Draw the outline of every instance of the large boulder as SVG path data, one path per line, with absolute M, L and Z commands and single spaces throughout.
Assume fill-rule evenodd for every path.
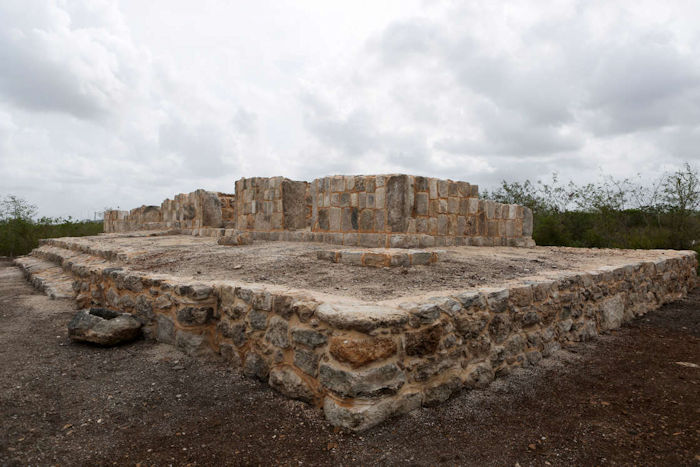
M 136 339 L 140 336 L 142 324 L 135 318 L 132 315 L 102 308 L 90 308 L 92 309 L 79 311 L 73 318 L 68 325 L 69 336 L 72 341 L 88 342 L 105 346 L 111 346 Z

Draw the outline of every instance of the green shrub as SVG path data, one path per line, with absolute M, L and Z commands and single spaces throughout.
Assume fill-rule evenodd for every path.
M 36 207 L 15 196 L 9 196 L 0 201 L 0 256 L 8 256 L 12 257 L 26 254 L 38 246 L 39 239 L 72 236 L 79 236 L 96 235 L 103 231 L 103 221 L 73 221 L 70 217 L 66 219 L 44 217 L 37 220 L 32 219 L 36 211 Z

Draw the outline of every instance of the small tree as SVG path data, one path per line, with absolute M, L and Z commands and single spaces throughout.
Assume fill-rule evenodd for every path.
M 695 214 L 700 206 L 700 181 L 697 170 L 686 162 L 682 169 L 664 177 L 661 188 L 661 195 L 665 210 L 669 213 L 672 225 L 672 237 L 675 248 L 691 248 L 698 239 L 700 232 Z
M 36 206 L 21 198 L 11 195 L 7 195 L 4 200 L 0 201 L 0 220 L 18 220 L 31 221 L 38 211 Z

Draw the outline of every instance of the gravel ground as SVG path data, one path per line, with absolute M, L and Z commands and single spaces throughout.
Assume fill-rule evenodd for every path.
M 317 465 L 335 464 L 496 465 L 696 465 L 700 464 L 700 367 L 700 331 L 700 291 L 635 321 L 616 332 L 591 343 L 572 346 L 534 369 L 520 370 L 495 382 L 487 390 L 464 392 L 438 407 L 421 409 L 357 435 L 334 429 L 325 422 L 319 409 L 279 396 L 264 385 L 246 379 L 219 362 L 196 362 L 168 346 L 142 341 L 110 349 L 71 344 L 65 326 L 74 312 L 70 301 L 52 301 L 29 288 L 17 269 L 0 260 L 0 465 L 54 464 L 69 465 L 179 465 L 248 464 Z

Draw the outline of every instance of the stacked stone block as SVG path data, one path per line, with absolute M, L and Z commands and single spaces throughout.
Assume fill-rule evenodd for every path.
M 326 260 L 332 262 L 368 267 L 395 267 L 424 266 L 432 264 L 440 260 L 440 257 L 445 254 L 444 250 L 433 251 L 404 249 L 371 249 L 367 250 L 355 249 L 343 249 L 339 250 L 323 250 L 317 252 L 317 259 Z
M 605 267 L 583 273 L 564 273 L 546 280 L 522 281 L 503 287 L 472 290 L 396 304 L 341 301 L 270 286 L 263 287 L 229 282 L 192 282 L 182 278 L 115 268 L 90 256 L 111 257 L 114 252 L 95 250 L 69 240 L 47 240 L 32 255 L 51 258 L 72 275 L 79 305 L 105 306 L 133 314 L 144 323 L 147 334 L 160 341 L 171 343 L 191 354 L 202 357 L 219 354 L 247 375 L 268 382 L 272 387 L 291 397 L 321 405 L 331 423 L 355 430 L 366 429 L 389 417 L 426 405 L 440 403 L 462 388 L 480 388 L 517 367 L 533 365 L 568 343 L 588 340 L 668 302 L 682 298 L 695 285 L 697 261 L 693 252 L 660 252 L 658 259 L 615 267 Z M 75 248 L 80 254 L 64 254 L 71 260 L 62 260 L 59 248 Z
M 317 179 L 310 183 L 280 177 L 264 178 L 243 178 L 237 181 L 235 195 L 199 190 L 164 201 L 160 207 L 144 206 L 126 214 L 122 211 L 106 211 L 105 216 L 105 232 L 124 232 L 134 230 L 179 229 L 184 233 L 212 236 L 223 235 L 222 228 L 250 231 L 253 238 L 264 240 L 317 241 L 349 246 L 411 248 L 442 246 L 534 246 L 531 236 L 533 224 L 532 212 L 524 206 L 502 204 L 478 198 L 478 187 L 465 182 L 396 174 L 361 176 L 334 176 Z
M 359 176 L 332 176 L 314 180 L 311 185 L 312 209 L 311 231 L 335 234 L 336 242 L 344 245 L 376 247 L 401 247 L 406 248 L 461 245 L 512 246 L 532 246 L 532 212 L 527 208 L 516 205 L 508 205 L 478 199 L 478 186 L 463 182 L 398 174 L 394 175 Z
M 227 228 L 235 228 L 236 216 L 236 209 L 235 194 L 220 193 L 220 191 L 217 195 L 221 204 L 221 210 L 222 214 L 223 226 Z
M 240 230 L 263 232 L 272 232 L 286 230 L 291 231 L 305 229 L 309 226 L 310 204 L 308 197 L 308 182 L 295 181 L 282 177 L 276 177 L 268 178 L 256 177 L 254 178 L 242 178 L 236 182 L 236 211 L 237 215 L 236 228 Z
M 190 193 L 177 195 L 172 199 L 166 199 L 160 206 L 143 206 L 128 211 L 107 210 L 104 214 L 104 231 L 108 233 L 144 230 L 183 229 L 218 228 L 224 227 L 226 222 L 232 222 L 235 217 L 235 195 L 211 192 L 201 189 Z

